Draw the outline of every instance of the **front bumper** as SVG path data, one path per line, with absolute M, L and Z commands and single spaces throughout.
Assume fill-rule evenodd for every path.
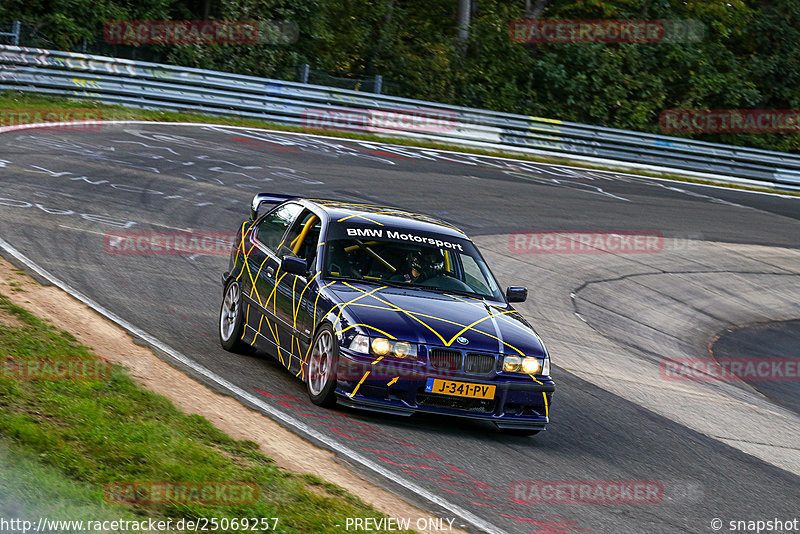
M 339 355 L 339 370 L 346 370 L 337 377 L 337 395 L 340 403 L 357 408 L 399 415 L 411 415 L 418 412 L 431 413 L 491 422 L 502 429 L 544 430 L 549 420 L 549 409 L 555 387 L 550 377 L 536 377 L 536 381 L 527 376 L 516 379 L 496 375 L 489 377 L 472 376 L 464 373 L 450 373 L 444 375 L 428 368 L 421 362 L 397 362 L 373 364 L 362 356 L 341 348 Z M 484 385 L 492 385 L 496 387 L 494 399 L 477 399 L 425 392 L 428 377 Z

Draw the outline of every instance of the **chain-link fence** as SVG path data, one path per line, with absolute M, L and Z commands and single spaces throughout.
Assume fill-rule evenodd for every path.
M 350 73 L 337 73 L 337 75 L 333 75 L 324 71 L 310 68 L 308 64 L 297 65 L 296 72 L 295 81 L 312 84 L 366 92 L 381 93 L 383 85 L 383 78 L 381 75 L 369 76 L 356 76 Z

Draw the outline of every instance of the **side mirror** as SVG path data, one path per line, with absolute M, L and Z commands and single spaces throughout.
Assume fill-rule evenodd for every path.
M 506 297 L 509 303 L 516 302 L 524 302 L 527 298 L 527 294 L 528 292 L 526 287 L 511 286 L 506 289 Z
M 308 269 L 306 260 L 292 256 L 284 256 L 281 262 L 281 270 L 296 275 L 306 275 Z

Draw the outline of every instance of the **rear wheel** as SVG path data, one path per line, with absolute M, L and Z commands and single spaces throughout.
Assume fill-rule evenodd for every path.
M 220 342 L 223 348 L 229 351 L 239 353 L 243 353 L 250 349 L 248 345 L 242 342 L 243 323 L 244 323 L 242 307 L 243 303 L 241 292 L 241 288 L 238 282 L 233 280 L 228 283 L 225 291 L 223 301 L 220 308 L 219 331 Z
M 314 339 L 313 346 L 309 360 L 306 385 L 310 399 L 316 405 L 329 407 L 334 405 L 336 401 L 335 395 L 336 383 L 336 368 L 338 360 L 338 343 L 329 324 L 324 324 L 319 329 Z

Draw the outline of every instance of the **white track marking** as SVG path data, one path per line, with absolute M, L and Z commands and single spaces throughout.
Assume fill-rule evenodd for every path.
M 384 146 L 406 150 L 413 148 L 406 145 L 396 145 L 386 142 L 376 142 L 297 132 L 260 128 L 185 122 L 169 122 L 121 120 L 117 121 L 103 121 L 103 124 L 114 125 L 149 125 L 172 126 L 187 126 L 214 131 L 218 129 L 229 129 L 245 131 L 257 130 L 280 135 L 304 137 L 342 142 L 351 142 L 376 148 Z M 627 167 L 659 172 L 666 172 L 709 179 L 723 179 L 756 187 L 769 187 L 764 184 L 756 181 L 685 170 L 626 162 L 569 154 L 538 151 L 541 155 L 558 157 L 602 165 Z M 97 121 L 76 121 L 67 123 L 37 123 L 0 127 L 0 133 L 44 127 L 50 128 L 62 125 L 96 124 Z M 677 180 L 632 174 L 621 171 L 613 171 L 598 169 L 591 169 L 592 172 L 631 177 L 640 179 L 674 183 L 681 183 Z M 800 198 L 779 192 L 759 191 L 735 189 L 742 193 L 776 196 L 784 198 Z M 724 185 L 704 184 L 691 184 L 692 186 L 719 189 L 730 191 L 732 188 Z M 553 165 L 565 169 L 570 169 L 581 172 L 586 172 L 587 168 L 568 165 L 561 165 L 538 163 L 540 165 Z M 480 155 L 481 158 L 514 162 L 521 160 L 500 156 Z M 473 157 L 477 155 L 453 150 L 437 149 L 437 152 Z
M 105 233 L 79 228 L 60 224 L 57 226 L 64 228 L 75 230 L 88 233 L 104 236 L 104 237 L 109 234 Z

